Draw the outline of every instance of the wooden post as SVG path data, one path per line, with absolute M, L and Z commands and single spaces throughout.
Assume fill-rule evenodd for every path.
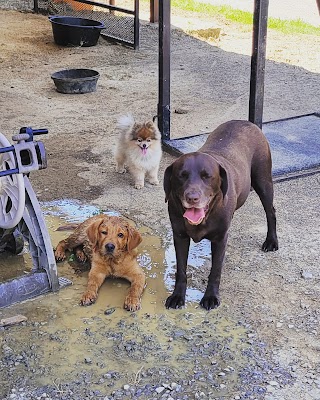
M 263 109 L 264 91 L 265 62 L 266 52 L 267 25 L 268 19 L 268 8 L 269 0 L 255 0 L 254 6 L 253 23 L 253 40 L 251 62 L 250 94 L 249 105 L 249 120 L 261 128 L 262 124 Z
M 170 140 L 170 38 L 171 34 L 170 7 L 170 0 L 161 0 L 159 6 L 159 91 L 158 97 L 158 126 L 164 140 Z
M 153 23 L 158 22 L 159 20 L 159 0 L 150 0 L 150 22 Z

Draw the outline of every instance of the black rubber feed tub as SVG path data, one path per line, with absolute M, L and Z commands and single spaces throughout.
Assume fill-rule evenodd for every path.
M 79 94 L 88 93 L 96 91 L 97 83 L 98 79 L 100 75 L 97 71 L 89 69 L 66 69 L 68 70 L 63 70 L 53 73 L 51 76 L 55 84 L 57 91 L 61 93 L 70 94 Z
M 49 19 L 52 25 L 53 35 L 55 43 L 62 46 L 77 46 L 88 47 L 96 45 L 98 41 L 100 34 L 101 30 L 106 28 L 104 24 L 98 21 L 87 19 L 74 17 L 62 16 L 50 16 Z

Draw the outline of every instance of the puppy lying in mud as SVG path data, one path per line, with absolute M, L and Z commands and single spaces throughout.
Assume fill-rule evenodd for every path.
M 57 261 L 61 261 L 65 259 L 67 250 L 74 252 L 79 261 L 83 262 L 88 259 L 91 264 L 91 268 L 89 272 L 88 279 L 87 290 L 83 295 L 80 304 L 85 306 L 93 304 L 96 300 L 98 296 L 98 290 L 107 277 L 126 278 L 131 284 L 129 291 L 125 299 L 124 308 L 130 311 L 135 311 L 141 309 L 141 298 L 145 284 L 145 275 L 142 269 L 137 262 L 137 254 L 136 249 L 142 240 L 141 234 L 124 219 L 116 216 L 99 215 L 90 218 L 78 225 L 73 233 L 67 238 L 59 242 L 55 252 L 55 257 Z

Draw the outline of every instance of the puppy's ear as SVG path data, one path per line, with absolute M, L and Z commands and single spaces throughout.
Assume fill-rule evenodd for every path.
M 142 238 L 138 230 L 135 229 L 135 228 L 128 224 L 127 228 L 128 232 L 127 247 L 128 251 L 130 251 L 134 249 L 142 242 Z
M 219 166 L 219 170 L 221 181 L 220 187 L 223 194 L 223 196 L 224 198 L 226 194 L 228 189 L 228 182 L 226 170 L 220 165 Z
M 99 234 L 99 227 L 104 220 L 104 218 L 99 218 L 91 224 L 89 226 L 86 231 L 88 239 L 95 249 L 98 244 Z
M 152 121 L 147 121 L 145 125 L 147 129 L 153 133 L 155 139 L 157 140 L 161 140 L 161 134 L 156 124 Z
M 165 202 L 167 202 L 168 201 L 171 190 L 171 179 L 173 168 L 173 164 L 171 164 L 171 165 L 167 167 L 165 171 L 163 184 L 165 193 Z

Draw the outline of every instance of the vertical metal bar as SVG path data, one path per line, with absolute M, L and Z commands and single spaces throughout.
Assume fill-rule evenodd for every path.
M 263 109 L 264 91 L 265 63 L 266 51 L 267 26 L 268 18 L 268 10 L 269 0 L 255 0 L 254 4 L 253 27 L 253 40 L 251 62 L 250 92 L 249 107 L 249 120 L 261 128 L 262 124 Z
M 139 48 L 140 36 L 140 30 L 139 11 L 139 0 L 135 0 L 134 7 L 134 49 L 138 49 Z
M 170 0 L 162 0 L 159 4 L 159 84 L 158 107 L 158 124 L 163 140 L 170 140 L 170 39 L 171 33 L 170 10 Z
M 159 0 L 150 0 L 150 22 L 153 23 L 158 22 L 159 20 Z
M 34 12 L 38 13 L 39 11 L 39 9 L 38 0 L 34 0 Z

